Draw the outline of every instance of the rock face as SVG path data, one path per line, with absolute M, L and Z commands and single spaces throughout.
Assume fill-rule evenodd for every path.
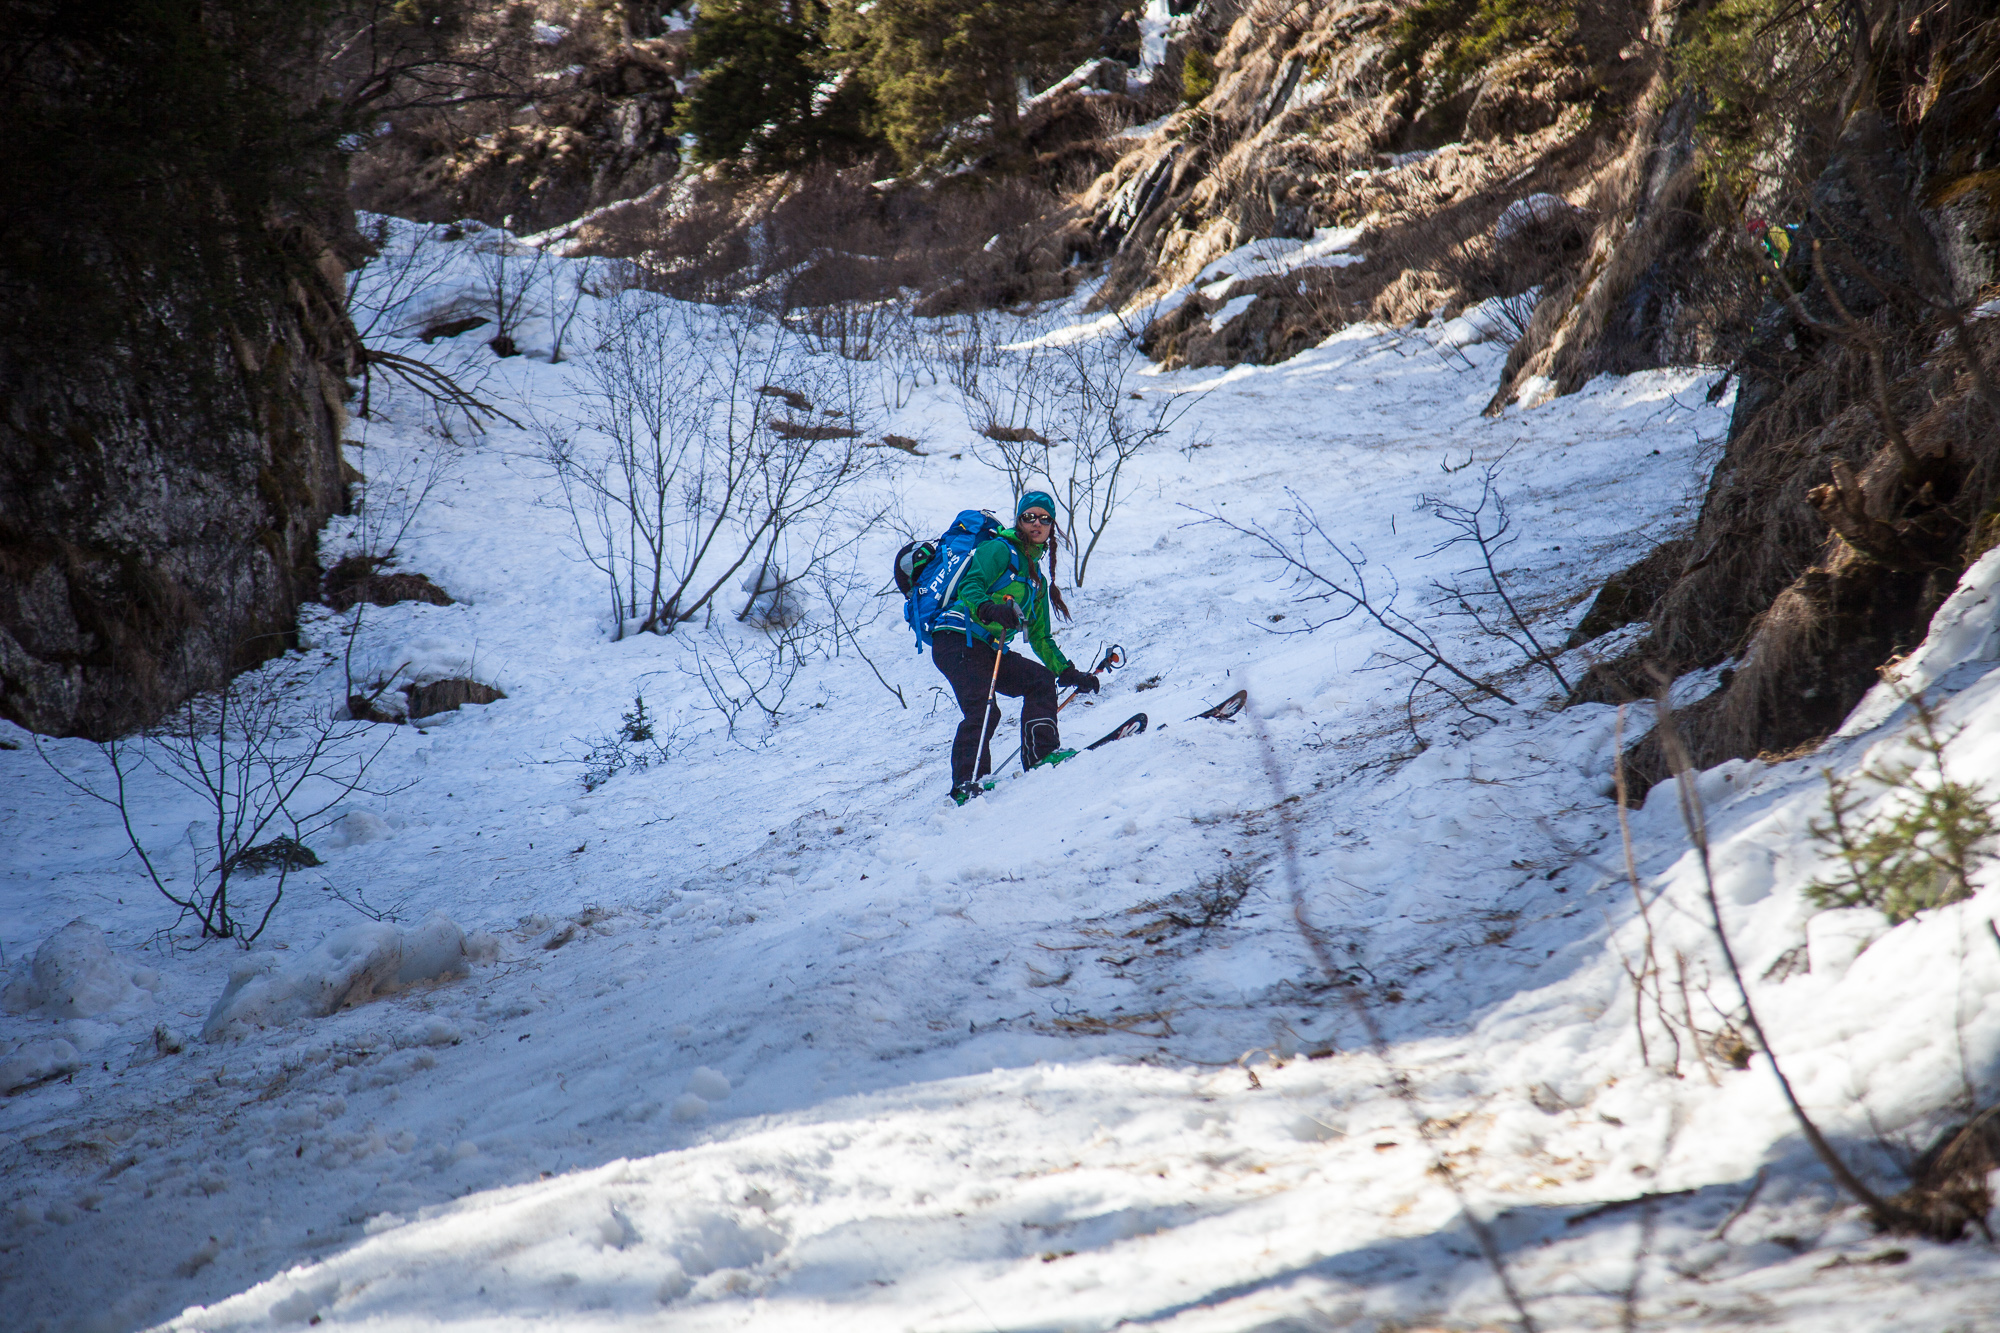
M 343 374 L 355 369 L 359 349 L 345 310 L 343 262 L 361 246 L 345 196 L 338 109 L 311 87 L 323 67 L 318 21 L 304 7 L 257 7 L 245 0 L 143 9 L 24 0 L 9 9 L 9 78 L 0 81 L 0 173 L 9 194 L 0 229 L 0 649 L 0 714 L 37 731 L 104 738 L 156 718 L 162 709 L 286 648 L 298 603 L 316 582 L 315 533 L 342 500 Z
M 1596 672 L 1578 691 L 1583 698 L 1612 701 L 1647 691 L 1648 662 L 1673 674 L 1737 658 L 1722 689 L 1686 710 L 1679 725 L 1696 766 L 1814 744 L 1834 730 L 1878 678 L 1878 669 L 1916 647 L 1964 570 L 2000 539 L 1993 517 L 2000 499 L 2000 321 L 1961 315 L 2000 279 L 2000 195 L 1984 185 L 2000 163 L 2000 94 L 1977 78 L 1940 79 L 1928 112 L 1902 125 L 1866 106 L 1849 116 L 1832 155 L 1813 183 L 1778 279 L 1798 297 L 1766 299 L 1738 368 L 1741 380 L 1729 437 L 1687 549 L 1692 553 L 1655 608 L 1651 634 L 1625 659 Z M 1628 768 L 1640 790 L 1671 771 L 1659 738 L 1650 735 L 1635 747 Z M 1957 68 L 1989 70 L 2000 53 L 2000 38 L 1988 32 L 1978 58 Z
M 1638 620 L 1650 627 L 1625 658 L 1592 671 L 1577 698 L 1607 703 L 1652 693 L 1654 678 L 1735 661 L 1717 692 L 1683 712 L 1681 730 L 1697 766 L 1810 744 L 1834 729 L 1887 663 L 1915 645 L 1964 568 L 2000 538 L 2000 319 L 1982 318 L 2000 284 L 2000 30 L 1970 10 L 1886 28 L 1868 43 L 1828 48 L 1844 73 L 1831 84 L 1800 56 L 1800 32 L 1751 48 L 1702 9 L 1644 0 L 1604 5 L 1354 0 L 1287 6 L 1203 0 L 1174 41 L 1212 54 L 1213 88 L 1165 119 L 1080 197 L 1093 257 L 1107 266 L 1096 302 L 1144 317 L 1152 298 L 1169 297 L 1144 334 L 1151 355 L 1179 366 L 1282 360 L 1356 319 L 1421 324 L 1496 298 L 1517 327 L 1488 411 L 1533 406 L 1603 375 L 1689 362 L 1732 366 L 1738 388 L 1733 422 L 1696 524 L 1609 582 L 1578 633 L 1586 638 Z M 1638 791 L 1668 771 L 1655 731 L 1629 757 Z M 1764 99 L 1756 115 L 1733 120 L 1716 109 L 1746 92 Z
M 1168 69 L 1188 50 L 1210 50 L 1216 72 L 1213 90 L 1169 116 L 1081 197 L 1096 257 L 1108 265 L 1097 303 L 1130 311 L 1199 277 L 1202 289 L 1154 319 L 1144 338 L 1149 354 L 1174 366 L 1284 360 L 1355 319 L 1402 323 L 1454 317 L 1478 301 L 1552 288 L 1583 254 L 1596 220 L 1619 189 L 1618 168 L 1635 134 L 1629 118 L 1664 79 L 1657 51 L 1635 38 L 1648 20 L 1642 5 L 1602 6 L 1601 20 L 1564 37 L 1521 37 L 1471 71 L 1440 66 L 1440 55 L 1410 41 L 1412 6 L 1353 0 L 1274 8 L 1235 0 L 1206 0 L 1173 30 Z M 1353 233 L 1336 263 L 1274 264 L 1239 249 L 1268 238 L 1323 239 L 1335 229 Z
M 106 345 L 94 356 L 55 365 L 29 348 L 0 346 L 0 615 L 0 715 L 38 732 L 105 738 L 154 719 L 163 707 L 289 647 L 298 605 L 317 593 L 317 530 L 346 503 L 341 461 L 344 379 L 358 350 L 344 312 L 343 271 L 330 251 L 302 227 L 290 239 L 304 261 L 278 290 L 258 293 L 203 344 L 184 347 L 181 374 L 157 350 Z M 167 302 L 212 300 L 202 293 L 168 293 Z M 171 312 L 158 337 L 172 337 Z

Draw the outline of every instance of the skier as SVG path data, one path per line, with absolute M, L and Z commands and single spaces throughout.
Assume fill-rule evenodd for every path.
M 977 546 L 963 572 L 953 601 L 937 618 L 933 631 L 933 659 L 951 686 L 963 714 L 952 747 L 952 799 L 960 805 L 985 790 L 980 781 L 991 769 L 991 736 L 1001 716 L 994 694 L 1022 698 L 1021 759 L 1024 770 L 1043 762 L 1059 762 L 1075 752 L 1061 750 L 1056 718 L 1059 685 L 1094 694 L 1100 685 L 1095 675 L 1076 668 L 1050 636 L 1050 603 L 1068 620 L 1070 613 L 1052 579 L 1044 577 L 1036 564 L 1046 550 L 1053 576 L 1056 548 L 1053 499 L 1043 491 L 1029 491 L 1019 499 L 1015 528 L 1002 530 Z M 1017 630 L 1023 630 L 1040 663 L 1004 650 Z

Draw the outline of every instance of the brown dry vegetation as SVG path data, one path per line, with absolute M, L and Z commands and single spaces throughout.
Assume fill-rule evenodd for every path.
M 424 574 L 401 572 L 382 572 L 383 558 L 353 554 L 344 558 L 326 573 L 323 580 L 323 598 L 336 612 L 344 612 L 363 602 L 384 607 L 407 601 L 417 601 L 435 605 L 450 605 L 454 600 Z
M 384 121 L 386 130 L 351 160 L 352 198 L 360 207 L 422 221 L 443 222 L 469 218 L 530 233 L 574 218 L 593 208 L 638 195 L 673 178 L 680 166 L 677 137 L 668 130 L 676 107 L 676 78 L 683 74 L 685 34 L 631 39 L 603 13 L 527 3 L 496 7 L 491 19 L 514 34 L 505 49 L 506 98 L 415 110 Z M 538 17 L 565 26 L 567 34 L 553 43 L 534 41 L 531 27 Z
M 1075 93 L 1052 99 L 1022 120 L 1023 153 L 1005 169 L 936 180 L 878 180 L 882 163 L 818 166 L 767 176 L 745 175 L 718 167 L 683 175 L 670 185 L 593 212 L 573 232 L 577 250 L 631 260 L 646 284 L 684 297 L 707 299 L 758 287 L 783 274 L 778 296 L 788 309 L 832 310 L 850 303 L 878 301 L 905 291 L 922 293 L 917 310 L 926 316 L 1064 297 L 1092 270 L 1073 261 L 1089 258 L 1094 246 L 1084 222 L 1067 200 L 1112 162 L 1111 136 L 1144 112 L 1146 104 L 1114 93 Z
M 1183 110 L 1093 186 L 1083 201 L 1110 264 L 1101 303 L 1127 307 L 1174 288 L 1241 244 L 1267 236 L 1309 236 L 1316 227 L 1362 225 L 1361 263 L 1288 275 L 1239 274 L 1227 297 L 1256 292 L 1262 299 L 1217 332 L 1206 321 L 1222 301 L 1197 296 L 1147 330 L 1149 351 L 1172 365 L 1282 360 L 1356 318 L 1408 324 L 1547 283 L 1576 262 L 1587 222 L 1603 208 L 1597 179 L 1616 163 L 1629 138 L 1628 111 L 1660 77 L 1657 52 L 1626 49 L 1646 14 L 1635 7 L 1605 6 L 1575 51 L 1538 44 L 1508 55 L 1463 88 L 1408 77 L 1392 63 L 1391 37 L 1405 5 L 1348 3 L 1254 7 L 1226 30 L 1217 51 L 1218 84 L 1199 105 Z M 1494 238 L 1494 224 L 1510 203 L 1536 192 L 1563 196 L 1577 211 L 1504 244 Z
M 1492 409 L 1576 390 L 1595 375 L 1689 362 L 1734 365 L 1740 389 L 1730 435 L 1696 527 L 1610 582 L 1588 616 L 1584 638 L 1641 619 L 1652 632 L 1627 658 L 1594 671 L 1576 696 L 1600 701 L 1650 693 L 1654 670 L 1675 674 L 1738 657 L 1723 689 L 1684 717 L 1695 763 L 1790 748 L 1832 730 L 1891 658 L 1915 644 L 1968 561 L 1994 542 L 2000 473 L 2000 323 L 1955 323 L 1996 277 L 2000 238 L 2000 19 L 1979 5 L 1881 3 L 1857 7 L 1866 39 L 1774 5 L 1744 32 L 1702 27 L 1705 11 L 1641 4 L 1574 5 L 1575 30 L 1445 74 L 1448 44 L 1431 47 L 1413 75 L 1399 42 L 1411 5 L 1254 5 L 1215 39 L 1216 85 L 1095 182 L 1082 201 L 1109 272 L 1100 302 L 1138 310 L 1249 240 L 1360 225 L 1365 263 L 1283 275 L 1246 273 L 1213 298 L 1197 294 L 1146 329 L 1147 350 L 1172 365 L 1282 360 L 1357 318 L 1408 324 L 1539 286 L 1494 393 Z M 1511 202 L 1540 191 L 1572 205 L 1553 225 L 1503 246 L 1493 225 Z M 1797 241 L 1781 274 L 1743 230 L 1754 214 L 1797 223 Z M 1632 757 L 1639 790 L 1666 770 L 1650 739 Z M 1227 300 L 1254 292 L 1261 298 L 1218 330 L 1208 320 Z

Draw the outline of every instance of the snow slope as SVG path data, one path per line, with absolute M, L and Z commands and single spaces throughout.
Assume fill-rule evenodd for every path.
M 1480 417 L 1502 347 L 1355 327 L 1285 365 L 1153 376 L 1143 392 L 1198 392 L 1173 447 L 1149 453 L 1059 636 L 1075 658 L 1116 640 L 1131 664 L 1062 717 L 1072 742 L 1144 708 L 1152 730 L 954 809 L 943 797 L 953 710 L 891 609 L 860 640 L 907 708 L 849 651 L 806 668 L 777 727 L 729 738 L 688 673 L 689 636 L 610 638 L 595 575 L 574 559 L 531 433 L 500 425 L 466 451 L 405 538 L 397 568 L 426 573 L 460 600 L 368 611 L 354 656 L 474 672 L 508 697 L 385 732 L 384 777 L 409 786 L 321 845 L 324 881 L 414 924 L 435 912 L 500 944 L 469 976 L 229 1041 L 193 1038 L 241 955 L 148 944 L 167 913 L 134 869 L 113 813 L 66 788 L 30 747 L 0 753 L 0 944 L 18 976 L 41 941 L 81 917 L 111 949 L 92 1014 L 0 1016 L 0 1040 L 70 1044 L 74 1071 L 0 1100 L 0 1325 L 10 1329 L 322 1327 L 1275 1330 L 1501 1326 L 1515 1315 L 1464 1212 L 1483 1222 L 1539 1328 L 1996 1329 L 1991 1247 L 1878 1239 L 1802 1149 L 1761 1056 L 1742 1069 L 1683 1050 L 1674 1077 L 1657 1022 L 1642 1060 L 1625 966 L 1644 946 L 1609 794 L 1615 709 L 1554 710 L 1554 682 L 1515 670 L 1490 723 L 1434 712 L 1413 745 L 1391 639 L 1359 617 L 1292 635 L 1317 619 L 1217 516 L 1283 533 L 1287 487 L 1423 616 L 1420 589 L 1457 566 L 1423 497 L 1473 501 L 1491 459 L 1523 536 L 1506 563 L 1545 631 L 1561 635 L 1587 589 L 1687 518 L 1727 418 L 1695 370 L 1607 379 L 1531 412 Z M 1813 921 L 1800 891 L 1823 867 L 1807 825 L 1823 811 L 1822 765 L 1851 772 L 1902 745 L 1908 711 L 1885 698 L 1818 755 L 1703 774 L 1723 905 L 1768 1027 L 1804 1100 L 1871 1178 L 1896 1188 L 1896 1145 L 1928 1141 L 1955 1097 L 1993 1098 L 2000 1030 L 1991 892 L 1892 931 L 1849 913 Z M 965 505 L 1008 505 L 947 386 L 924 385 L 883 423 L 920 444 L 892 479 L 903 522 L 852 533 L 868 568 Z M 1975 568 L 1911 670 L 1947 697 L 1958 776 L 2000 779 L 1992 557 Z M 1662 788 L 1631 821 L 1658 949 L 1684 958 L 1695 1025 L 1717 1032 L 1732 1009 L 1671 792 Z M 673 761 L 584 792 L 575 758 L 639 693 L 681 736 Z M 413 397 L 388 394 L 385 420 L 354 423 L 356 466 L 387 477 L 439 444 Z M 339 697 L 347 618 L 314 613 L 303 649 L 267 667 L 306 705 Z M 575 364 L 548 364 L 545 342 L 484 378 L 524 421 L 570 400 Z M 298 954 L 359 919 L 306 875 L 257 950 Z M 1293 920 L 1292 885 L 1387 1035 L 1386 1066 Z M 158 782 L 141 791 L 144 824 L 172 831 L 195 814 Z M 102 770 L 92 746 L 48 742 L 50 760 L 81 779 Z M 1497 646 L 1429 621 L 1462 660 L 1499 667 Z M 1240 686 L 1253 706 L 1232 724 L 1188 720 Z M 472 282 L 459 263 L 418 295 L 442 310 Z

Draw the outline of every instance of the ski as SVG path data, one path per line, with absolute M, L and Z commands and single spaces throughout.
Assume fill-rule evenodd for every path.
M 1226 720 L 1233 718 L 1247 703 L 1247 690 L 1239 690 L 1222 702 L 1190 719 L 1195 720 L 1205 719 Z
M 1142 733 L 1147 729 L 1148 721 L 1147 715 L 1142 712 L 1132 716 L 1101 738 L 1080 750 L 1070 749 L 1059 749 L 1046 756 L 1030 770 L 1056 766 L 1086 750 L 1094 750 L 1113 741 Z M 999 774 L 980 779 L 980 787 L 983 792 L 992 792 L 1000 780 Z
M 1107 734 L 1084 748 L 1088 750 L 1094 750 L 1113 741 L 1142 733 L 1147 729 L 1148 722 L 1147 715 L 1142 712 L 1134 715 Z

